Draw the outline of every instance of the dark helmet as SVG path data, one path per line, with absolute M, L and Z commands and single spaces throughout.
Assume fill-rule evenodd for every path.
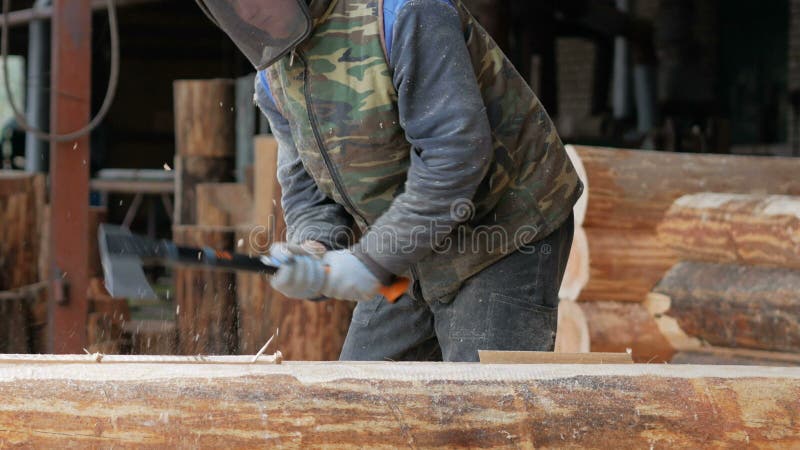
M 195 0 L 207 16 L 229 36 L 257 70 L 265 69 L 293 49 L 310 35 L 312 27 L 312 18 L 306 0 Z

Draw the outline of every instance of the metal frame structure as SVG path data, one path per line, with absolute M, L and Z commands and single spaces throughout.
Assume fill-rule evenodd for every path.
M 51 175 L 51 201 L 50 244 L 53 276 L 62 278 L 66 287 L 62 301 L 51 300 L 50 311 L 49 351 L 53 353 L 81 353 L 87 342 L 86 328 L 89 306 L 87 297 L 89 257 L 88 253 L 89 183 L 90 140 L 88 134 L 71 142 L 52 142 L 50 159 Z M 88 0 L 54 0 L 52 12 L 52 34 L 51 127 L 55 133 L 69 133 L 88 124 L 91 112 L 91 70 L 92 2 Z

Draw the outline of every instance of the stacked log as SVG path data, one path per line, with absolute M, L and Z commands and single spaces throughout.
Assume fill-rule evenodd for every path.
M 45 183 L 44 176 L 10 171 L 0 171 L 0 353 L 26 353 L 40 349 L 37 337 L 39 317 L 33 315 L 40 309 L 41 301 L 46 300 L 45 285 L 39 270 L 40 247 L 42 243 L 41 234 L 44 227 Z
M 191 355 L 203 354 L 220 355 L 230 354 L 236 350 L 236 331 L 235 274 L 206 268 L 187 268 L 177 267 L 175 271 L 176 324 L 178 331 L 178 354 Z M 179 245 L 194 247 L 208 247 L 218 250 L 231 250 L 234 246 L 234 230 L 230 228 L 193 226 L 174 226 L 173 231 L 173 240 Z
M 800 359 L 800 265 L 800 198 L 788 196 L 761 196 L 706 193 L 686 196 L 677 200 L 667 213 L 658 230 L 663 241 L 676 250 L 684 261 L 674 266 L 648 297 L 646 304 L 666 338 L 681 352 L 678 361 L 705 361 L 797 364 Z
M 622 302 L 641 304 L 668 270 L 684 258 L 686 250 L 705 248 L 697 242 L 706 231 L 697 231 L 695 239 L 684 233 L 683 224 L 678 224 L 670 238 L 663 240 L 670 229 L 659 226 L 675 200 L 685 195 L 710 191 L 738 194 L 800 195 L 800 160 L 791 158 L 775 158 L 716 155 L 683 154 L 584 147 L 575 147 L 571 155 L 585 173 L 586 205 L 576 208 L 576 215 L 585 208 L 585 217 L 580 225 L 587 238 L 586 251 L 580 250 L 581 230 L 576 231 L 576 241 L 571 259 L 588 261 L 588 282 L 579 281 L 580 269 L 568 268 L 562 289 L 562 298 L 572 298 L 577 289 L 589 322 L 593 348 L 620 350 L 635 347 L 635 359 L 659 361 L 668 358 L 672 354 L 655 335 L 643 345 L 632 342 L 630 334 L 619 331 L 611 335 L 597 330 L 626 329 L 619 322 L 592 324 L 593 319 L 610 321 L 614 314 L 597 314 L 601 311 L 637 310 L 621 314 L 628 320 L 635 320 L 628 328 L 653 331 L 655 327 L 652 317 L 642 313 L 642 309 L 618 304 Z M 736 258 L 728 252 L 727 262 L 754 262 L 759 259 L 785 260 L 790 249 L 785 247 L 782 253 L 764 242 L 752 242 L 752 231 L 742 229 L 735 245 Z M 755 227 L 773 227 L 775 240 L 787 241 L 778 229 L 782 223 L 775 222 L 768 225 L 760 224 Z M 715 257 L 720 249 L 706 246 L 705 250 Z M 763 208 L 780 209 L 780 201 Z M 595 308 L 586 305 L 603 302 Z
M 272 289 L 265 275 L 240 273 L 236 274 L 239 352 L 243 354 L 254 354 L 274 335 L 274 348 L 279 349 L 287 360 L 337 360 L 348 329 L 354 303 L 335 300 L 316 303 L 287 298 Z M 240 225 L 237 230 L 237 251 L 254 255 L 265 254 L 273 242 L 285 240 L 285 224 L 280 203 L 280 187 L 277 180 L 277 143 L 272 136 L 257 136 L 255 142 L 254 187 L 253 198 L 254 223 Z
M 175 162 L 175 207 L 174 222 L 179 225 L 187 225 L 196 224 L 197 214 L 196 208 L 197 184 L 202 183 L 233 180 L 235 161 L 235 81 L 226 79 L 213 80 L 176 80 L 173 86 L 175 118 L 176 151 Z
M 63 445 L 65 435 L 81 447 L 105 446 L 111 441 L 122 447 L 346 447 L 584 448 L 797 448 L 800 444 L 800 369 L 755 367 L 731 369 L 710 366 L 680 367 L 669 365 L 508 365 L 392 363 L 254 364 L 140 361 L 90 363 L 16 356 L 13 361 L 0 361 L 0 395 L 5 400 L 0 413 L 0 445 L 49 448 Z

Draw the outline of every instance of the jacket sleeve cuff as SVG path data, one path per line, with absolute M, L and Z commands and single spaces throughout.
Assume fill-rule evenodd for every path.
M 365 252 L 363 246 L 356 244 L 351 250 L 352 252 L 368 269 L 379 281 L 382 285 L 387 286 L 392 284 L 396 277 L 393 273 L 383 267 Z

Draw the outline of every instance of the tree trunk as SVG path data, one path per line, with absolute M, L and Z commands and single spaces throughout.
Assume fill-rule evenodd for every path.
M 682 259 L 748 265 L 764 265 L 800 269 L 800 197 L 780 196 L 761 196 L 705 193 L 681 197 L 675 202 L 658 228 L 659 238 L 668 246 L 678 252 Z
M 607 149 L 587 147 L 576 147 L 587 173 L 590 189 L 587 194 L 589 203 L 584 226 L 589 227 L 634 228 L 655 228 L 674 201 L 683 195 L 704 192 L 719 192 L 751 194 L 800 195 L 800 159 L 794 158 L 685 154 L 632 150 Z
M 642 302 L 668 269 L 678 262 L 675 254 L 661 243 L 654 231 L 594 228 L 586 228 L 589 247 L 590 273 L 589 281 L 579 297 L 583 301 L 619 301 Z
M 586 302 L 580 304 L 586 316 L 590 337 L 592 352 L 608 352 L 613 353 L 630 351 L 635 363 L 658 363 L 670 361 L 675 351 L 662 334 L 652 316 L 643 305 L 626 302 L 603 302 Z
M 722 367 L 657 365 L 548 365 L 408 364 L 386 363 L 354 364 L 232 364 L 74 363 L 38 362 L 33 358 L 0 364 L 0 395 L 5 400 L 0 413 L 0 445 L 57 449 L 67 440 L 80 447 L 104 446 L 177 448 L 190 447 L 265 448 L 269 447 L 416 448 L 465 447 L 563 448 L 568 447 L 615 448 L 797 448 L 800 444 L 800 369 L 751 367 L 732 370 Z
M 187 156 L 220 157 L 234 157 L 236 152 L 235 145 L 235 80 L 223 79 L 211 80 L 177 80 L 173 84 L 175 123 L 176 155 Z
M 671 269 L 648 298 L 646 304 L 648 309 L 656 318 L 661 331 L 677 350 L 691 350 L 701 348 L 706 344 L 730 348 L 744 348 L 780 352 L 800 353 L 800 282 L 800 271 L 784 269 L 691 262 L 682 262 Z
M 235 323 L 236 311 L 235 288 L 235 277 L 233 273 L 209 269 L 175 267 L 176 304 L 179 354 L 188 355 L 204 354 L 221 355 L 233 353 L 236 345 L 236 330 Z M 210 247 L 216 250 L 231 251 L 234 247 L 234 229 L 192 226 L 175 226 L 173 230 L 173 238 L 176 244 L 195 247 Z

